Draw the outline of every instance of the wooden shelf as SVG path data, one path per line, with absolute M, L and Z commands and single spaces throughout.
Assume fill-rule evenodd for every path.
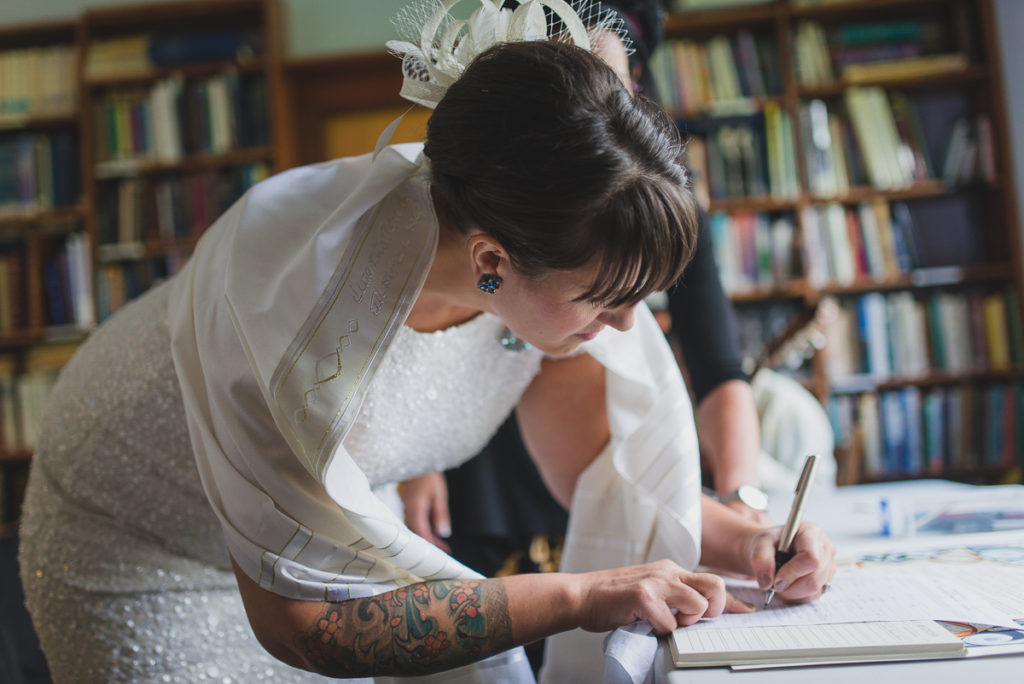
M 918 269 L 898 278 L 882 280 L 863 278 L 848 284 L 829 283 L 817 289 L 821 294 L 854 295 L 877 291 L 892 291 L 933 287 L 957 286 L 988 281 L 1000 281 L 1012 279 L 1013 273 L 1012 265 L 1003 263 L 968 266 L 954 266 Z
M 797 198 L 787 199 L 764 196 L 735 197 L 712 199 L 708 207 L 709 213 L 747 210 L 771 212 L 793 211 L 803 204 L 818 205 L 837 203 L 842 204 L 856 204 L 877 199 L 888 201 L 899 201 L 934 198 L 962 192 L 997 192 L 1003 190 L 1003 183 L 998 181 L 953 187 L 940 180 L 917 181 L 910 187 L 895 189 L 882 189 L 871 187 L 853 187 L 844 193 L 831 196 L 804 194 Z
M 683 124 L 697 122 L 710 122 L 715 123 L 726 120 L 731 117 L 747 117 L 758 114 L 768 102 L 782 105 L 783 95 L 769 95 L 762 97 L 748 97 L 737 100 L 712 102 L 700 110 L 669 109 L 668 113 L 675 119 Z
M 80 206 L 73 206 L 48 209 L 40 209 L 20 211 L 16 210 L 8 210 L 0 212 L 0 229 L 15 227 L 34 226 L 47 223 L 62 223 L 82 221 L 86 218 L 86 213 L 84 208 Z
M 877 19 L 881 10 L 888 14 L 895 11 L 927 11 L 951 4 L 951 0 L 848 0 L 850 1 L 810 5 L 801 5 L 790 2 L 787 6 L 787 15 L 793 19 L 812 20 L 846 20 L 862 18 Z
M 20 25 L 13 25 L 0 26 L 0 44 L 4 45 L 4 49 L 32 47 L 46 43 L 73 43 L 77 26 L 77 21 L 59 20 L 44 20 Z
M 272 163 L 274 157 L 273 150 L 269 147 L 259 147 L 233 150 L 228 152 L 191 155 L 176 162 L 163 162 L 145 158 L 97 162 L 95 174 L 97 180 L 123 179 L 136 176 L 175 173 L 183 173 L 250 164 L 260 162 Z
M 33 451 L 26 449 L 22 449 L 11 451 L 0 449 L 0 462 L 6 463 L 15 462 L 26 462 L 31 460 Z
M 735 304 L 744 304 L 775 301 L 782 299 L 803 299 L 807 294 L 807 285 L 805 280 L 796 280 L 785 284 L 767 288 L 759 288 L 733 292 L 729 294 L 729 299 Z
M 29 329 L 27 330 L 20 330 L 0 332 L 0 349 L 8 349 L 19 348 L 40 343 L 46 338 L 42 330 Z
M 938 197 L 948 195 L 951 191 L 951 187 L 939 180 L 932 180 L 928 181 L 918 181 L 913 185 L 906 188 L 896 189 L 882 189 L 871 187 L 852 187 L 845 193 L 833 196 L 808 195 L 808 203 L 813 204 L 843 203 L 841 204 L 858 203 L 875 199 L 881 199 L 892 201 Z
M 212 76 L 234 70 L 245 73 L 263 71 L 268 63 L 261 56 L 229 62 L 221 61 L 187 64 L 169 67 L 155 68 L 144 72 L 95 77 L 90 77 L 86 82 L 86 86 L 91 89 L 121 88 L 150 85 L 155 81 L 175 76 L 182 76 L 189 79 L 194 79 Z
M 775 2 L 771 3 L 732 8 L 712 9 L 702 9 L 668 14 L 665 26 L 666 37 L 672 38 L 684 35 L 700 34 L 734 29 L 738 25 L 747 25 L 762 23 L 772 23 L 784 10 L 784 6 Z
M 199 237 L 167 241 L 161 240 L 140 242 L 105 244 L 98 247 L 97 258 L 100 263 L 112 263 L 138 260 L 191 252 L 198 242 Z
M 958 371 L 934 371 L 921 376 L 875 378 L 859 375 L 830 382 L 829 391 L 835 394 L 861 394 L 897 390 L 910 387 L 926 388 L 974 384 L 987 384 L 1020 380 L 1024 379 L 1024 367 L 1015 367 L 1003 370 L 985 369 Z
M 980 85 L 988 82 L 988 75 L 984 67 L 973 65 L 966 69 L 939 74 L 906 78 L 881 79 L 869 81 L 850 82 L 840 79 L 828 84 L 814 85 L 801 85 L 796 88 L 798 96 L 805 99 L 820 98 L 829 98 L 841 96 L 849 87 L 880 86 L 891 89 L 905 90 L 916 89 L 932 89 L 939 90 L 956 89 L 971 85 Z
M 11 130 L 34 130 L 78 126 L 77 112 L 69 112 L 43 113 L 32 113 L 21 115 L 8 115 L 0 116 L 0 131 Z
M 194 31 L 198 25 L 206 31 L 226 26 L 230 27 L 243 22 L 259 23 L 259 17 L 265 6 L 264 0 L 204 0 L 200 2 L 184 2 L 177 0 L 165 0 L 137 6 L 130 5 L 105 7 L 85 10 L 83 18 L 91 31 L 98 34 L 127 35 L 150 32 L 156 26 L 168 31 Z
M 712 199 L 709 204 L 708 213 L 742 211 L 761 211 L 768 212 L 793 211 L 799 206 L 796 198 L 788 199 L 765 196 L 746 196 L 744 197 L 736 197 Z

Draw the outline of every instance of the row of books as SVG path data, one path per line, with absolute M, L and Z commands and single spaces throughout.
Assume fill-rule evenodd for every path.
M 687 145 L 687 162 L 695 183 L 703 183 L 709 198 L 720 199 L 736 197 L 767 196 L 782 199 L 792 199 L 799 195 L 799 180 L 795 152 L 793 124 L 789 114 L 775 103 L 766 102 L 761 113 L 750 116 L 687 122 L 684 127 L 691 136 Z
M 920 132 L 920 125 L 911 109 L 904 113 L 901 104 L 906 101 L 899 99 L 894 100 L 897 105 L 895 110 L 885 91 L 879 87 L 853 87 L 844 92 L 845 104 L 856 138 L 867 177 L 876 188 L 891 189 L 908 187 L 916 181 L 934 178 L 933 166 L 928 155 L 928 148 Z
M 92 328 L 96 322 L 93 293 L 91 242 L 87 233 L 80 231 L 69 234 L 43 261 L 43 287 L 46 305 L 47 324 L 53 326 L 71 326 L 84 330 Z
M 733 295 L 748 291 L 779 286 L 798 277 L 794 256 L 794 238 L 795 228 L 790 215 L 771 216 L 765 212 L 743 211 L 729 212 L 715 212 L 709 216 L 709 227 L 722 286 L 727 294 Z
M 73 47 L 68 45 L 34 47 L 0 52 L 0 121 L 21 119 L 25 117 L 70 113 L 74 110 L 76 65 Z
M 97 225 L 100 260 L 117 258 L 133 253 L 125 246 L 154 241 L 171 241 L 197 237 L 252 185 L 267 177 L 270 168 L 264 163 L 253 163 L 218 171 L 210 171 L 154 177 L 135 177 L 104 184 L 99 190 L 97 206 Z
M 6 211 L 19 212 L 74 205 L 80 196 L 78 150 L 77 136 L 70 132 L 56 132 L 52 134 L 23 132 L 0 137 L 0 213 Z
M 761 98 L 780 93 L 778 50 L 774 37 L 769 35 L 755 35 L 747 29 L 742 29 L 733 37 L 718 35 L 706 41 L 682 40 L 667 41 L 657 48 L 650 61 L 651 74 L 660 101 L 666 108 L 689 112 L 734 108 L 750 98 Z
M 34 347 L 27 352 L 23 368 L 17 368 L 12 357 L 0 357 L 0 450 L 9 452 L 32 449 L 38 441 L 39 423 L 48 397 L 60 370 L 70 359 L 77 346 L 73 344 L 56 343 Z
M 162 162 L 176 162 L 186 154 L 221 153 L 237 148 L 265 146 L 269 140 L 269 123 L 266 105 L 266 79 L 262 73 L 240 74 L 234 70 L 207 78 L 189 79 L 177 76 L 157 81 L 149 89 L 137 88 L 110 90 L 94 102 L 94 115 L 97 158 L 101 162 L 147 159 Z
M 164 256 L 121 262 L 103 264 L 98 267 L 96 283 L 96 301 L 98 320 L 103 321 L 130 301 L 178 272 L 187 260 L 187 253 L 172 253 Z
M 794 50 L 797 79 L 803 85 L 819 85 L 831 83 L 838 75 L 848 83 L 862 83 L 949 73 L 963 70 L 967 65 L 966 55 L 952 50 L 948 34 L 939 22 L 933 19 L 896 20 L 862 23 L 840 24 L 827 29 L 818 22 L 798 21 L 794 34 Z
M 981 113 L 971 117 L 962 117 L 957 120 L 952 129 L 941 170 L 942 179 L 951 186 L 965 185 L 978 181 L 992 182 L 998 178 L 991 121 L 986 114 Z
M 814 195 L 828 197 L 847 193 L 852 186 L 866 185 L 867 181 L 855 137 L 847 119 L 837 113 L 829 111 L 825 102 L 819 98 L 801 104 L 799 112 L 799 130 L 807 175 L 809 191 Z
M 890 202 L 878 198 L 856 205 L 843 205 L 835 203 L 805 207 L 801 213 L 803 258 L 806 277 L 813 286 L 820 287 L 830 282 L 847 285 L 865 277 L 880 280 L 893 279 L 921 265 L 913 216 L 906 202 Z
M 231 60 L 243 61 L 264 54 L 263 40 L 257 31 L 233 30 L 229 31 L 212 31 L 167 35 L 137 35 L 95 40 L 87 48 L 85 62 L 85 77 L 91 80 L 146 74 L 159 67 L 168 67 L 192 63 Z
M 825 367 L 834 391 L 869 389 L 880 379 L 918 377 L 934 371 L 961 372 L 976 370 L 1005 370 L 1024 363 L 1024 336 L 1018 298 L 1012 288 L 1002 291 L 933 292 L 917 298 L 908 291 L 887 294 L 871 293 L 843 302 L 826 333 Z
M 734 307 L 736 315 L 737 333 L 744 370 L 750 374 L 768 350 L 768 346 L 783 335 L 805 310 L 802 300 L 790 299 L 780 299 L 765 303 L 737 303 Z M 808 377 L 812 369 L 809 362 L 810 349 L 806 357 L 786 359 L 784 372 L 795 377 Z
M 849 448 L 854 462 L 859 462 L 861 477 L 871 479 L 940 476 L 949 472 L 976 473 L 979 468 L 1007 468 L 1024 465 L 1024 382 L 1016 381 L 976 386 L 967 385 L 924 390 L 912 387 L 878 393 L 833 396 L 829 401 L 828 409 L 836 436 L 836 443 Z

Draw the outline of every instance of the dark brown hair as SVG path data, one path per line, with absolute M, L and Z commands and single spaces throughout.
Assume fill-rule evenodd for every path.
M 692 254 L 696 239 L 695 209 L 681 158 L 683 147 L 675 124 L 652 102 L 632 97 L 609 66 L 586 50 L 558 42 L 526 41 L 496 45 L 479 55 L 448 90 L 429 121 L 425 153 L 430 160 L 433 186 L 458 229 L 466 233 L 475 227 L 495 237 L 508 252 L 513 266 L 528 277 L 598 263 L 598 276 L 580 299 L 617 307 L 674 285 Z

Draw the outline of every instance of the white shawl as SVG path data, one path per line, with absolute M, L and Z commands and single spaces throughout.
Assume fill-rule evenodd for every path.
M 228 548 L 241 569 L 262 587 L 287 597 L 317 600 L 342 600 L 381 593 L 421 580 L 479 577 L 410 530 L 371 491 L 368 481 L 341 444 L 375 368 L 419 292 L 435 251 L 437 230 L 419 145 L 396 145 L 370 155 L 290 170 L 254 187 L 210 229 L 175 284 L 169 315 L 175 365 L 181 384 L 191 440 L 206 493 L 222 523 Z M 574 503 L 566 557 L 615 565 L 668 555 L 691 567 L 698 559 L 700 518 L 696 439 L 681 378 L 666 365 L 672 356 L 646 308 L 631 332 L 604 332 L 586 348 L 608 368 L 612 446 L 582 480 L 575 496 L 584 508 L 591 486 L 615 482 L 623 503 L 601 500 L 605 518 L 578 515 Z M 528 668 L 519 649 L 477 667 L 459 670 L 468 681 L 530 681 Z M 457 682 L 452 671 L 439 679 Z M 588 535 L 588 521 L 600 525 Z

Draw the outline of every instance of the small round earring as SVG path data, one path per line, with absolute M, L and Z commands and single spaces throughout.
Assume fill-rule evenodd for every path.
M 500 276 L 493 274 L 483 274 L 477 284 L 478 289 L 488 294 L 494 294 L 502 284 L 502 279 Z

